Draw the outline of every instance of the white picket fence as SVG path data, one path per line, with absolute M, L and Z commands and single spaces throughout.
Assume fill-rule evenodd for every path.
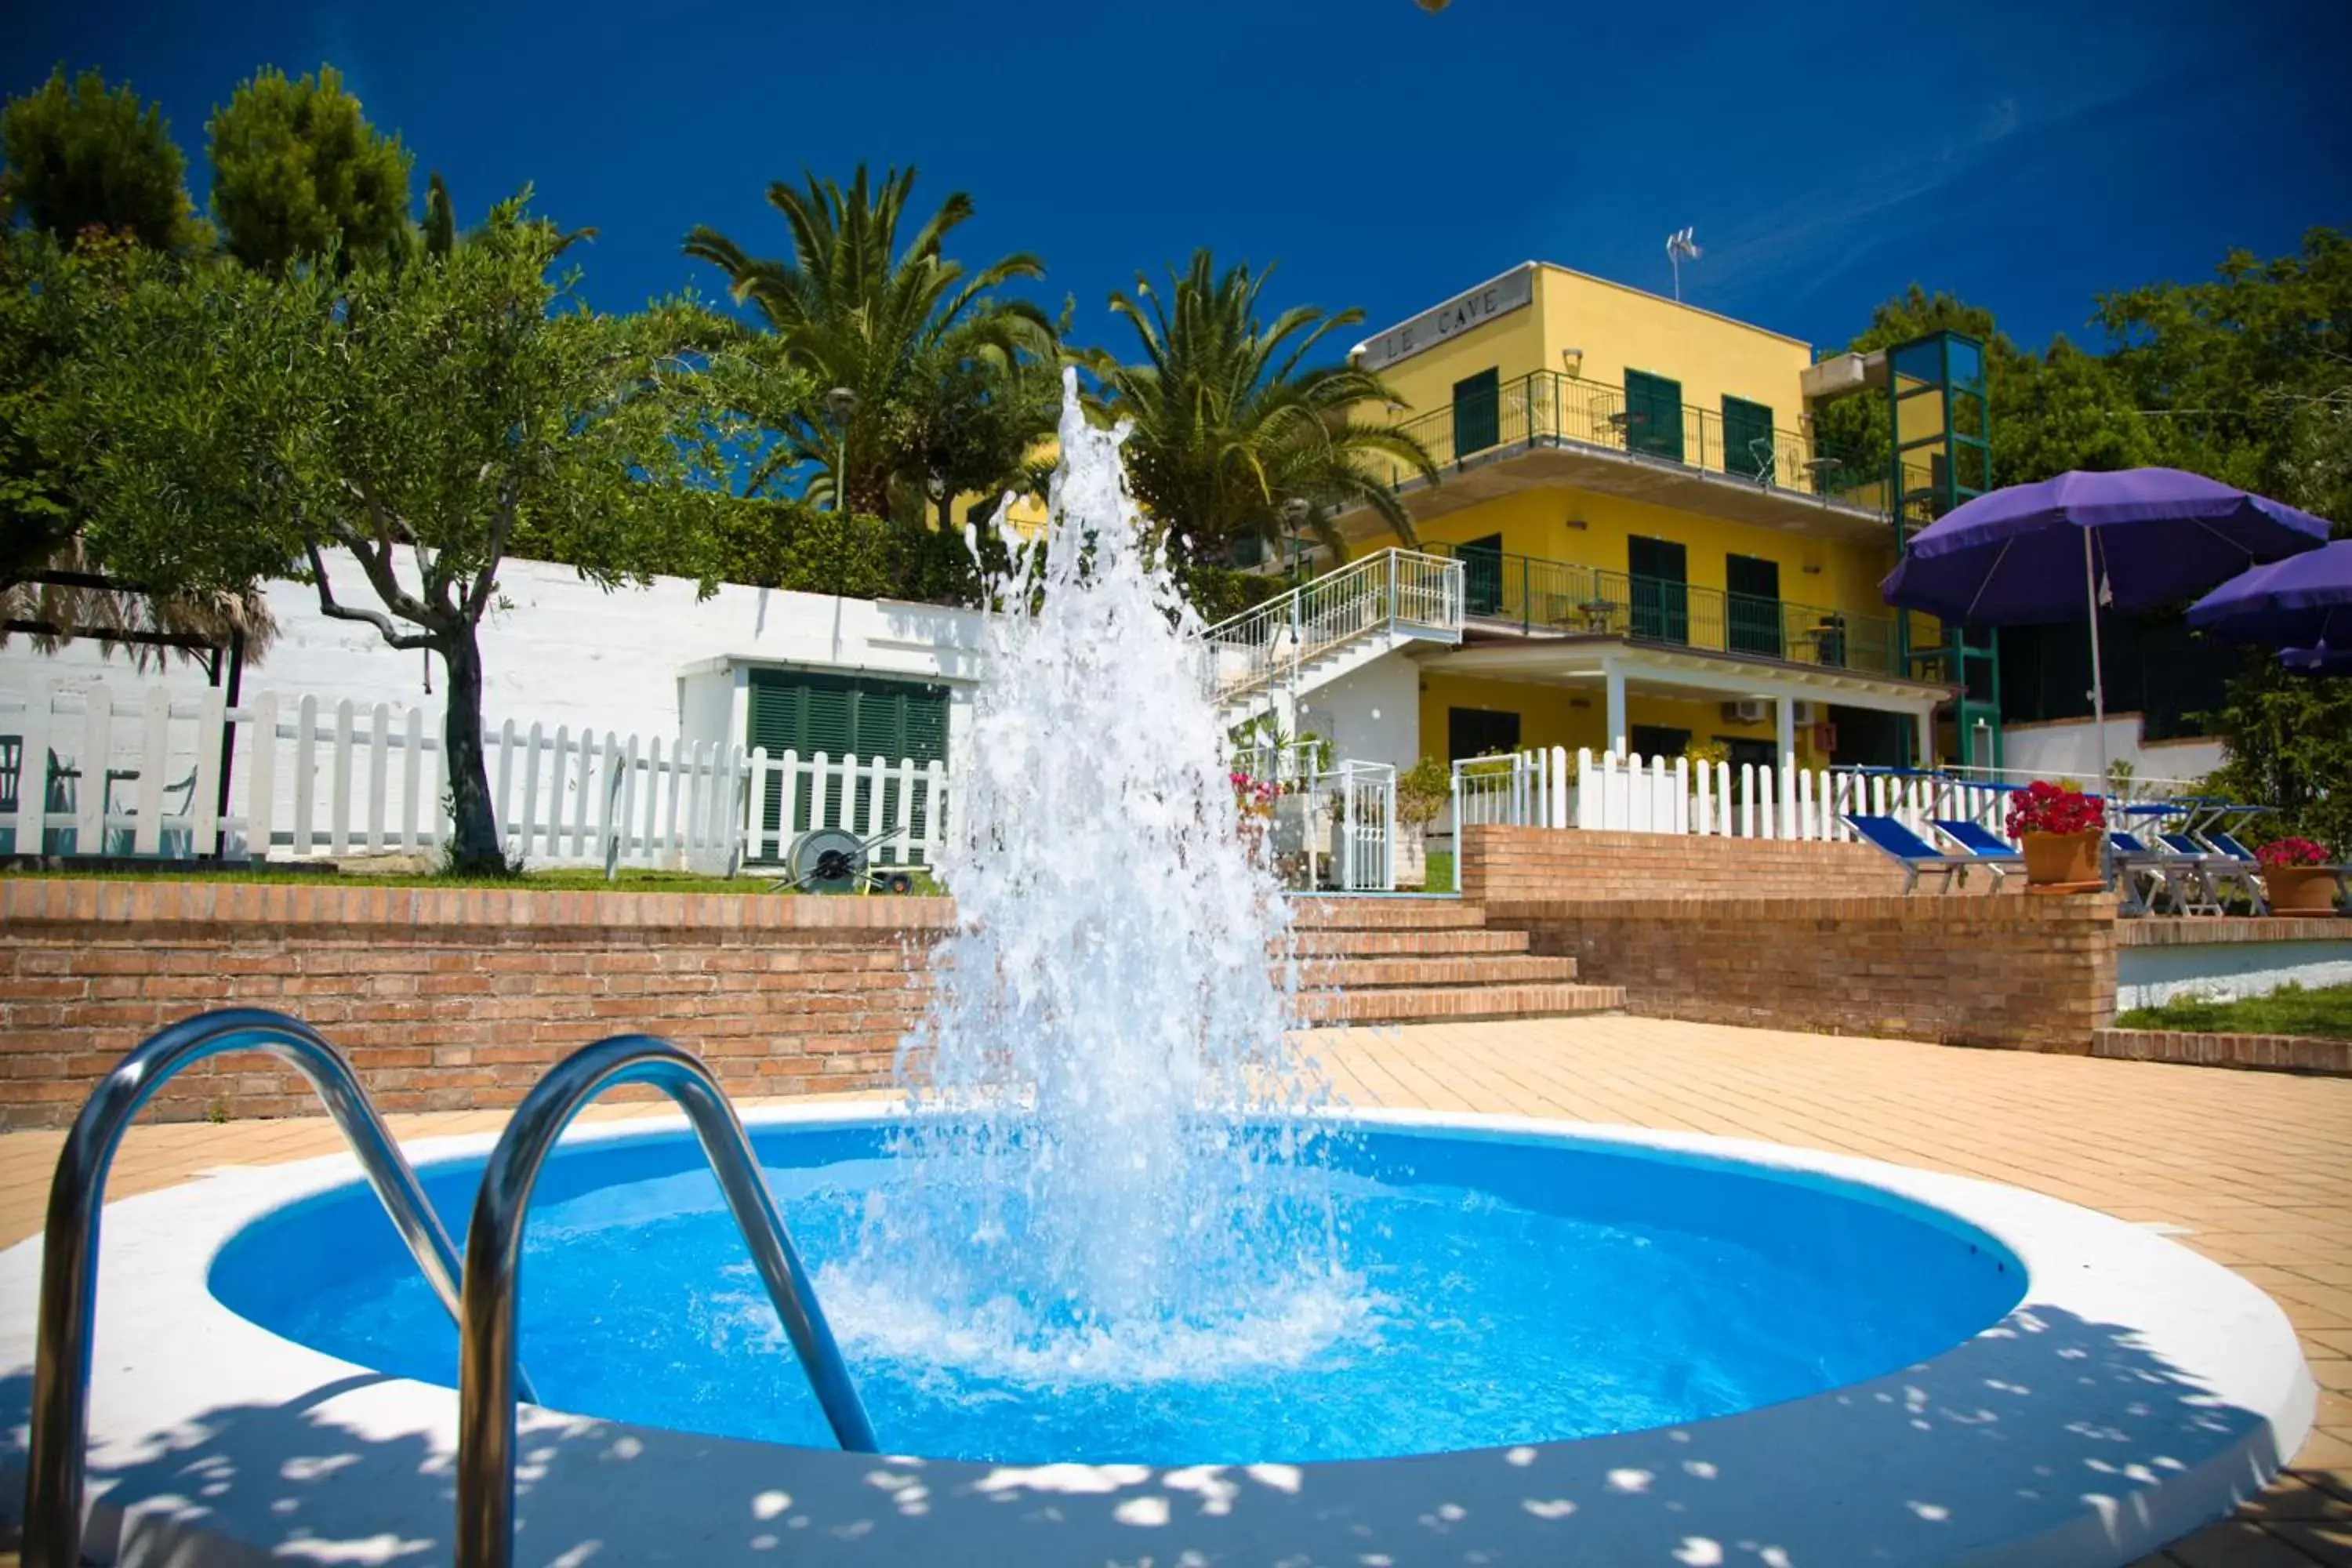
M 230 709 L 217 689 L 174 700 L 160 687 L 124 691 L 99 683 L 63 689 L 37 680 L 21 696 L 0 692 L 0 852 L 80 855 L 252 855 L 288 858 L 436 850 L 450 835 L 440 715 L 416 707 L 281 701 L 271 692 Z M 744 751 L 739 747 L 506 722 L 484 736 L 494 815 L 507 849 L 534 865 L 598 864 L 722 869 L 779 858 L 794 835 L 811 826 L 838 826 L 869 838 L 896 828 L 878 854 L 891 863 L 934 863 L 944 828 L 946 782 L 942 764 Z M 226 805 L 220 787 L 224 731 L 232 754 Z
M 1827 770 L 1718 763 L 1694 767 L 1686 759 L 1593 752 L 1555 747 L 1454 763 L 1453 822 L 1459 826 L 1488 824 L 1756 838 L 1850 841 L 1856 837 L 1842 819 L 1846 814 L 1894 816 L 1919 832 L 1931 818 L 1972 820 L 2001 832 L 2006 793 L 1952 777 L 1853 769 Z

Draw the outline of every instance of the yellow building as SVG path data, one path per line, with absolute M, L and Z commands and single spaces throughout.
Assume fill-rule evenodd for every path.
M 1802 341 L 1554 265 L 1528 262 L 1369 338 L 1351 356 L 1396 389 L 1388 416 L 1420 437 L 1443 470 L 1435 486 L 1403 468 L 1394 478 L 1428 551 L 1463 561 L 1468 613 L 1461 643 L 1413 646 L 1417 738 L 1400 736 L 1393 710 L 1407 695 L 1391 672 L 1377 689 L 1351 691 L 1372 669 L 1308 697 L 1300 724 L 1334 737 L 1349 754 L 1407 762 L 1540 745 L 1675 755 L 1692 742 L 1721 742 L 1739 761 L 1901 764 L 1933 751 L 1934 713 L 1952 689 L 1916 678 L 1875 585 L 1895 559 L 1882 484 L 1816 446 L 1807 402 L 1833 380 Z M 1356 552 L 1397 542 L 1368 509 L 1339 521 Z

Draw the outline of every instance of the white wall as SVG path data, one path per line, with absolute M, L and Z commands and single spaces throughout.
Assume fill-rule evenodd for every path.
M 2089 719 L 2008 727 L 2002 735 L 2003 769 L 2011 776 L 2054 779 L 2070 774 L 2085 783 L 2099 773 L 2096 725 Z M 2135 780 L 2199 780 L 2220 767 L 2223 760 L 2222 742 L 2217 739 L 2198 739 L 2147 743 L 2143 741 L 2141 714 L 2109 715 L 2106 725 L 2109 761 L 2132 763 Z
M 975 611 L 725 585 L 709 600 L 698 600 L 692 581 L 661 577 L 648 589 L 600 590 L 563 565 L 514 560 L 499 574 L 499 598 L 484 623 L 485 715 L 493 729 L 504 720 L 674 737 L 688 719 L 680 677 L 692 666 L 730 656 L 948 681 L 976 679 L 982 619 Z M 425 691 L 425 654 L 388 648 L 373 626 L 324 618 L 312 588 L 279 582 L 267 591 L 281 633 L 264 664 L 246 669 L 245 691 L 271 690 L 292 701 L 303 696 L 440 706 L 444 675 L 435 660 L 430 699 Z M 162 680 L 177 691 L 202 688 L 202 671 L 176 662 L 167 676 L 139 676 L 123 657 L 104 660 L 94 639 L 77 641 L 54 657 L 37 655 L 21 636 L 0 650 L 0 690 L 21 690 L 42 674 L 61 684 L 97 678 L 125 687 Z M 327 562 L 340 601 L 374 607 L 374 599 L 348 554 L 331 551 Z
M 1393 763 L 1402 773 L 1419 761 L 1420 667 L 1400 650 L 1386 654 L 1346 676 L 1307 692 L 1302 700 L 1297 729 L 1302 733 L 1312 731 L 1331 740 L 1333 759 Z
M 2157 1006 L 2181 995 L 2227 1001 L 2268 995 L 2292 981 L 2308 989 L 2352 983 L 2352 941 L 2189 943 L 2121 947 L 2118 952 L 2117 1010 Z
M 722 660 L 697 667 L 679 679 L 679 738 L 693 743 L 713 742 L 722 745 L 731 743 L 746 731 L 743 724 L 737 721 L 736 687 L 743 682 L 743 668 Z

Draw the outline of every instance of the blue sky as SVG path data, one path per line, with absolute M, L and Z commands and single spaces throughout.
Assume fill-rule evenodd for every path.
M 1207 243 L 1222 256 L 1280 261 L 1281 300 L 1363 307 L 1377 328 L 1531 256 L 1664 290 L 1667 232 L 1692 224 L 1706 254 L 1684 277 L 1689 300 L 1819 342 L 1843 342 L 1879 300 L 1916 279 L 1988 306 L 2021 342 L 2078 338 L 2099 289 L 2205 275 L 2231 246 L 2280 254 L 2314 223 L 2352 227 L 2352 114 L 2342 97 L 2352 17 L 2345 0 L 2091 5 L 2010 0 L 1936 8 L 1811 0 L 1592 6 L 1542 0 L 1461 0 L 1433 17 L 1405 0 L 1113 0 L 743 6 L 363 5 L 194 6 L 37 0 L 0 9 L 0 90 L 23 91 L 57 62 L 99 68 L 163 101 L 202 193 L 204 119 L 256 65 L 341 67 L 378 125 L 394 130 L 453 186 L 462 221 L 528 181 L 556 219 L 602 230 L 583 261 L 594 302 L 621 308 L 716 276 L 677 254 L 682 232 L 708 221 L 761 252 L 784 245 L 762 191 L 807 166 L 845 178 L 856 161 L 919 165 L 919 199 L 962 187 L 979 205 L 961 254 L 1042 253 L 1049 302 L 1075 295 L 1076 336 L 1122 349 L 1104 294 Z

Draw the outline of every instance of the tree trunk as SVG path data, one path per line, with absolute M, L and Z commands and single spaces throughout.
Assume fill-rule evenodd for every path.
M 449 859 L 451 870 L 468 875 L 503 875 L 508 869 L 489 794 L 483 740 L 482 668 L 475 625 L 467 622 L 450 634 L 441 647 L 447 676 L 444 739 L 454 827 Z

